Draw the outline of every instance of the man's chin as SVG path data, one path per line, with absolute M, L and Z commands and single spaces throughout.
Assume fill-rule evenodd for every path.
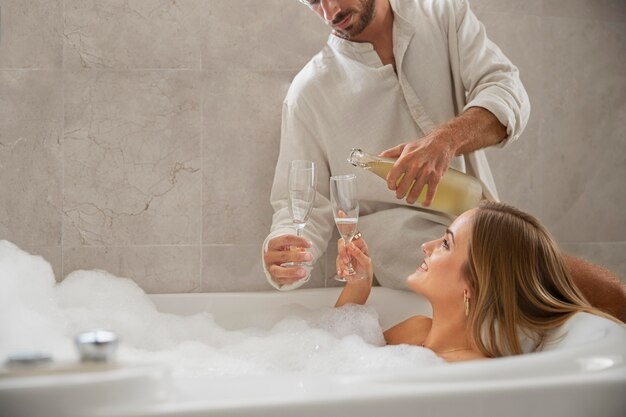
M 337 29 L 333 29 L 333 34 L 343 39 L 350 40 L 354 36 L 349 32 Z

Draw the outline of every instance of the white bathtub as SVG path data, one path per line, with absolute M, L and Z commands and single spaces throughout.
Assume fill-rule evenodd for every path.
M 547 351 L 515 357 L 429 367 L 418 374 L 383 374 L 323 376 L 317 375 L 287 375 L 238 378 L 228 377 L 177 378 L 170 381 L 154 369 L 143 383 L 149 382 L 153 393 L 137 387 L 138 394 L 133 401 L 107 402 L 102 390 L 91 408 L 85 400 L 77 406 L 57 401 L 58 410 L 49 404 L 47 415 L 106 416 L 110 417 L 171 416 L 359 416 L 435 416 L 440 417 L 496 416 L 611 417 L 626 416 L 626 327 L 588 315 L 578 315 L 568 323 L 569 334 L 556 346 Z M 314 289 L 288 292 L 183 294 L 151 295 L 159 311 L 186 315 L 209 310 L 219 325 L 235 329 L 254 325 L 259 311 L 278 313 L 284 306 L 298 304 L 310 308 L 327 307 L 334 304 L 340 289 Z M 428 302 L 411 293 L 375 287 L 368 303 L 378 310 L 382 327 L 386 328 L 413 314 L 430 314 Z M 0 416 L 29 416 L 28 408 L 16 401 L 8 402 L 0 383 L 0 406 L 9 404 L 13 413 Z M 135 389 L 131 383 L 126 390 Z

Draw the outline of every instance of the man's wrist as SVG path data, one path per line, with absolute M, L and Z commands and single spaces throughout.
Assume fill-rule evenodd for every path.
M 462 131 L 457 124 L 453 123 L 454 119 L 453 120 L 435 129 L 434 134 L 437 135 L 437 140 L 440 144 L 441 148 L 441 153 L 449 156 L 450 159 L 457 155 L 459 148 L 463 147 L 464 140 Z
M 487 109 L 480 107 L 471 107 L 462 114 L 446 123 L 442 128 L 448 130 L 447 134 L 450 139 L 450 144 L 455 156 L 465 154 L 490 146 L 495 145 L 502 141 L 506 136 L 506 127 L 501 124 L 496 116 Z

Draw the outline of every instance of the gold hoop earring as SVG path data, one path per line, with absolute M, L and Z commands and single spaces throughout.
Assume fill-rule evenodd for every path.
M 465 288 L 464 293 L 464 301 L 465 315 L 466 317 L 469 316 L 469 299 L 467 294 L 467 290 Z

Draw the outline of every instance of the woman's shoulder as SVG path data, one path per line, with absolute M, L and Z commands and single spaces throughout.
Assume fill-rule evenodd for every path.
M 425 316 L 413 316 L 397 324 L 384 332 L 385 339 L 387 343 L 392 345 L 401 344 L 421 345 L 424 341 L 432 325 L 432 319 Z

